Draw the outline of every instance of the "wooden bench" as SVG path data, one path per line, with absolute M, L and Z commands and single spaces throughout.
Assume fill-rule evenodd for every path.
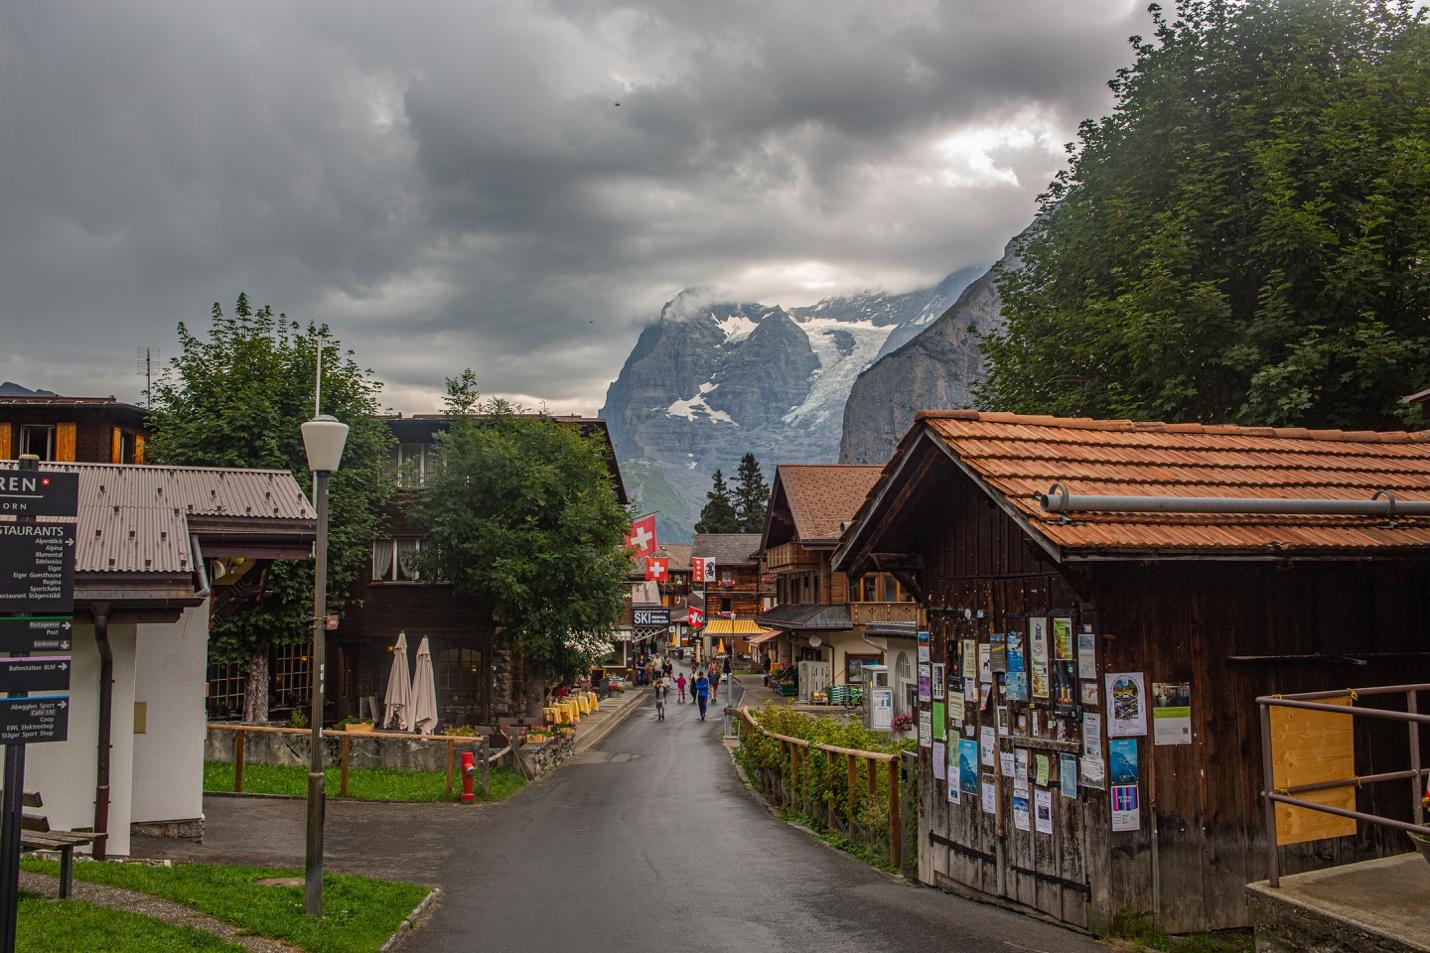
M 93 845 L 108 836 L 104 834 L 52 830 L 46 818 L 42 815 L 23 812 L 21 820 L 21 832 L 20 843 L 22 852 L 43 851 L 57 851 L 60 855 L 60 876 L 59 897 L 66 900 L 71 896 L 73 873 L 73 854 L 76 847 Z M 23 806 L 30 808 L 39 808 L 44 806 L 39 792 L 23 792 Z

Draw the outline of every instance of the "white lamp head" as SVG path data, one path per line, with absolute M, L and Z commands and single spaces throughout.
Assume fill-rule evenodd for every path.
M 302 424 L 301 430 L 309 467 L 313 472 L 333 472 L 338 470 L 349 427 L 330 415 L 321 415 Z

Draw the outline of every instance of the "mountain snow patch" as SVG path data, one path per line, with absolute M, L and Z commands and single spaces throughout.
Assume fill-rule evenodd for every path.
M 806 400 L 780 418 L 786 423 L 808 426 L 832 419 L 842 414 L 843 402 L 859 373 L 871 364 L 894 329 L 893 325 L 877 325 L 871 321 L 842 321 L 832 318 L 811 317 L 800 322 L 821 365 Z M 852 337 L 853 347 L 848 346 Z
M 666 409 L 666 416 L 677 417 L 693 421 L 704 419 L 714 422 L 736 424 L 732 417 L 724 411 L 711 408 L 705 403 L 705 395 L 715 390 L 718 385 L 708 380 L 700 385 L 697 393 L 690 398 L 672 402 Z

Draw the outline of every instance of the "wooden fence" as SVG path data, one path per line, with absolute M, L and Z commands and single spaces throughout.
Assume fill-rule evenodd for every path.
M 339 758 L 340 780 L 338 796 L 348 796 L 349 768 L 353 739 L 386 739 L 423 744 L 446 744 L 446 794 L 454 794 L 457 749 L 474 750 L 480 772 L 479 785 L 485 797 L 489 792 L 491 766 L 512 752 L 510 745 L 495 753 L 491 753 L 489 736 L 453 736 L 374 731 L 346 731 L 339 729 L 323 729 L 323 738 L 339 738 Z M 210 730 L 230 731 L 235 733 L 234 758 L 234 793 L 244 793 L 245 741 L 248 734 L 279 734 L 300 736 L 305 739 L 311 738 L 311 729 L 274 726 L 246 725 L 220 722 L 207 724 Z
M 886 846 L 889 865 L 897 868 L 904 868 L 904 810 L 903 758 L 900 753 L 872 752 L 824 744 L 768 731 L 751 716 L 747 708 L 728 707 L 724 710 L 742 741 L 748 731 L 779 743 L 782 761 L 774 772 L 761 767 L 756 771 L 763 794 L 771 803 L 811 817 L 830 831 L 844 834 L 857 843 L 862 835 L 866 841 L 873 840 L 857 821 L 860 805 L 873 803 L 881 796 L 879 791 L 881 774 L 887 779 L 883 795 L 887 818 Z M 843 823 L 834 803 L 811 801 L 800 778 L 815 769 L 814 758 L 824 758 L 826 767 L 844 760 L 847 774 Z

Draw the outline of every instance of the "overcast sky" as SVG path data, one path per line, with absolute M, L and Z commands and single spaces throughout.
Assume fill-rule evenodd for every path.
M 176 321 L 203 328 L 215 299 L 230 307 L 239 290 L 296 318 L 325 321 L 387 385 L 387 402 L 405 412 L 436 410 L 443 377 L 472 365 L 485 391 L 593 414 L 640 330 L 681 287 L 705 286 L 772 303 L 797 304 L 868 286 L 903 291 L 997 256 L 1004 242 L 1027 223 L 1080 118 L 1108 111 L 1107 79 L 1129 59 L 1126 37 L 1149 28 L 1141 0 L 1050 0 L 650 2 L 238 3 L 0 1 L 0 378 L 64 393 L 140 398 L 134 351 L 145 344 L 172 356 Z

